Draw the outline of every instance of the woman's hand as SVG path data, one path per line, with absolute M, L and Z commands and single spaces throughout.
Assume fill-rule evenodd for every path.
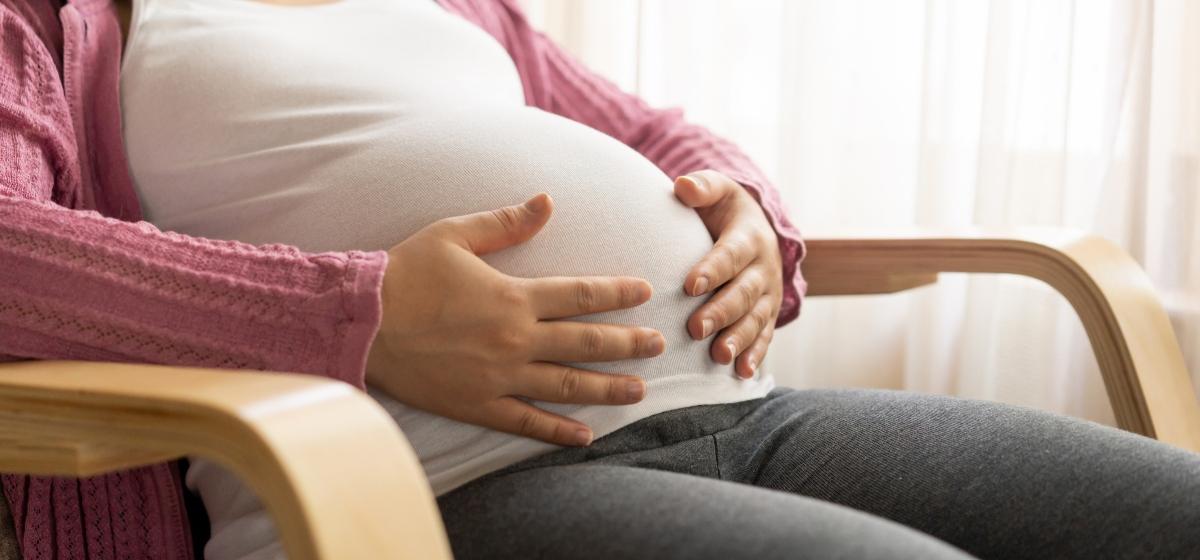
M 423 229 L 391 249 L 383 287 L 383 322 L 368 355 L 367 381 L 405 404 L 453 419 L 561 445 L 590 445 L 593 435 L 587 425 L 543 410 L 516 397 L 526 397 L 547 402 L 589 404 L 631 404 L 642 400 L 646 388 L 642 378 L 575 369 L 556 362 L 593 362 L 652 357 L 664 352 L 665 338 L 650 328 L 563 321 L 557 319 L 637 306 L 651 298 L 651 285 L 643 279 L 607 277 L 524 279 L 501 274 L 477 256 L 522 243 L 533 237 L 550 218 L 552 202 L 542 193 L 522 205 L 442 220 Z
M 677 178 L 674 188 L 677 198 L 697 211 L 714 239 L 716 245 L 685 277 L 684 292 L 695 297 L 715 291 L 715 295 L 689 318 L 687 328 L 693 338 L 701 340 L 719 331 L 709 352 L 718 363 L 729 364 L 736 360 L 735 371 L 742 378 L 751 378 L 764 358 L 773 335 L 782 300 L 782 261 L 775 233 L 757 201 L 739 184 L 719 172 L 705 169 Z

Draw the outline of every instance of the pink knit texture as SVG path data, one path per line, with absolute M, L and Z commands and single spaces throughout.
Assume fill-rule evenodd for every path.
M 128 171 L 120 129 L 119 94 L 120 32 L 111 0 L 70 0 L 60 11 L 51 0 L 0 0 L 0 361 L 22 359 L 82 359 L 297 372 L 331 377 L 362 387 L 367 350 L 380 322 L 380 289 L 387 260 L 385 252 L 305 253 L 294 247 L 211 240 L 162 231 L 144 221 Z M 750 160 L 732 144 L 685 120 L 678 110 L 656 110 L 584 68 L 529 25 L 511 0 L 438 0 L 447 9 L 482 27 L 504 45 L 517 65 L 528 103 L 599 129 L 638 150 L 670 176 L 706 168 L 721 170 L 745 186 L 761 203 L 778 236 L 784 261 L 785 298 L 779 325 L 796 317 L 805 286 L 797 268 L 804 251 L 800 236 L 785 214 L 777 192 Z M 177 464 L 161 464 L 85 479 L 4 475 L 2 488 L 13 512 L 24 558 L 181 559 L 193 557 Z

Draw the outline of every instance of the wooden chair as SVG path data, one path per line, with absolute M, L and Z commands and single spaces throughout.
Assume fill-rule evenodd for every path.
M 231 468 L 258 492 L 275 519 L 290 559 L 400 558 L 433 559 L 451 557 L 434 498 L 409 445 L 390 418 L 366 396 L 341 383 L 300 375 L 90 362 L 34 361 L 0 365 L 0 472 L 85 476 L 193 455 L 205 456 Z M 1171 325 L 1147 277 L 1127 254 L 1101 238 L 1072 232 L 1044 230 L 992 235 L 976 231 L 953 235 L 895 234 L 877 237 L 810 238 L 804 269 L 811 296 L 892 293 L 934 283 L 939 272 L 1004 273 L 1025 275 L 1042 280 L 1063 294 L 1079 314 L 1095 352 L 1120 428 L 1200 452 L 1200 409 Z

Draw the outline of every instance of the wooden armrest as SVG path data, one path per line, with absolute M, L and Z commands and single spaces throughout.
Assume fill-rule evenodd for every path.
M 213 459 L 232 469 L 255 490 L 273 516 L 288 557 L 297 560 L 367 558 L 449 559 L 451 554 L 434 498 L 415 455 L 391 418 L 365 394 L 344 383 L 308 376 L 274 373 L 91 362 L 31 361 L 0 365 L 0 471 L 82 477 L 192 455 Z
M 1119 247 L 1103 238 L 1069 230 L 1030 228 L 998 233 L 975 230 L 948 234 L 908 231 L 876 236 L 820 236 L 806 239 L 808 253 L 802 268 L 809 285 L 809 296 L 894 292 L 936 282 L 938 272 L 1003 273 L 1023 275 L 1043 281 L 1062 294 L 1078 313 L 1096 356 L 1119 427 L 1195 451 L 1200 451 L 1200 407 L 1169 319 L 1148 277 L 1135 261 Z

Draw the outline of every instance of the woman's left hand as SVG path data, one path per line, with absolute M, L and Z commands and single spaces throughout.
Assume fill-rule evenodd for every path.
M 723 174 L 712 170 L 691 172 L 676 179 L 673 190 L 679 200 L 697 211 L 715 241 L 714 248 L 685 276 L 684 291 L 693 297 L 716 291 L 715 295 L 689 318 L 687 328 L 693 338 L 701 340 L 717 332 L 710 350 L 713 360 L 723 364 L 735 363 L 734 370 L 740 378 L 751 378 L 765 356 L 773 335 L 782 300 L 782 261 L 775 232 L 759 204 L 742 186 Z

